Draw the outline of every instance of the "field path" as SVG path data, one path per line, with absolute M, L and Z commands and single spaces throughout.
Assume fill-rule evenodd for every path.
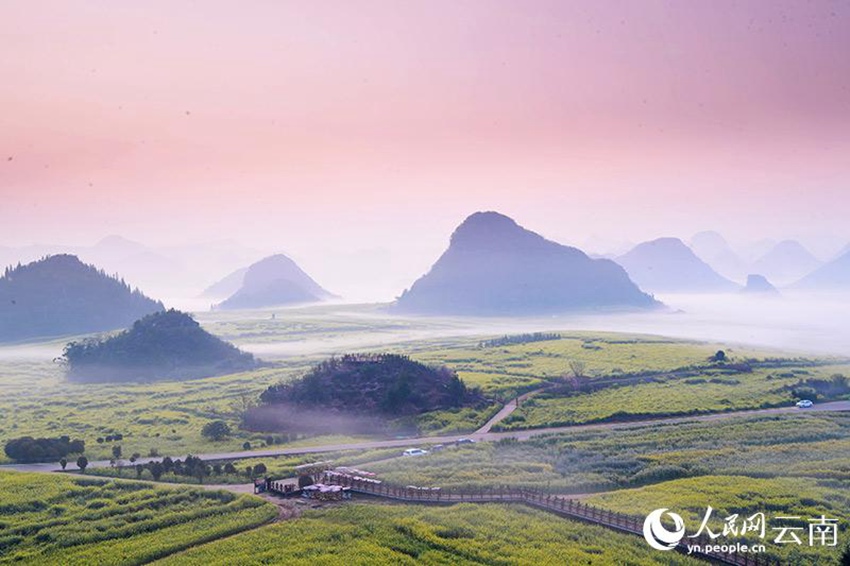
M 546 386 L 526 393 L 507 402 L 502 409 L 474 433 L 475 435 L 488 433 L 491 431 L 492 427 L 506 418 L 514 412 L 520 405 L 522 403 L 532 396 L 539 393 L 549 386 Z

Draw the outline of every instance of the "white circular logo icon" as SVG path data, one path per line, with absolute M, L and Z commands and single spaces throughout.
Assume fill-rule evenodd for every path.
M 658 550 L 670 550 L 676 547 L 684 536 L 685 532 L 684 522 L 681 516 L 672 512 L 668 512 L 668 508 L 662 508 L 651 512 L 646 518 L 643 528 L 643 534 L 648 544 L 652 547 Z M 669 531 L 662 523 L 662 518 L 665 513 L 671 518 L 674 524 L 674 531 Z

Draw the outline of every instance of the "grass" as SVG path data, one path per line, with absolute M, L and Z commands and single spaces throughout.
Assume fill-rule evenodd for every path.
M 578 430 L 565 434 L 540 436 L 525 442 L 480 443 L 453 447 L 418 458 L 393 458 L 370 465 L 369 470 L 380 474 L 381 478 L 393 483 L 449 487 L 484 487 L 492 485 L 517 485 L 546 489 L 562 493 L 578 493 L 612 490 L 686 477 L 708 475 L 744 475 L 757 478 L 804 477 L 841 481 L 850 480 L 850 415 L 843 413 L 799 413 L 733 417 L 726 420 L 644 425 L 613 429 Z
M 235 537 L 201 546 L 157 562 L 162 565 L 205 564 L 285 564 L 295 566 L 327 565 L 472 564 L 508 565 L 519 564 L 584 564 L 607 565 L 623 564 L 623 558 L 628 557 L 629 564 L 640 565 L 660 564 L 679 565 L 700 564 L 695 560 L 675 554 L 660 557 L 639 538 L 568 520 L 520 506 L 480 505 L 464 504 L 447 507 L 423 507 L 396 505 L 352 505 L 308 513 L 298 520 L 274 525 Z
M 736 476 L 706 476 L 666 482 L 633 490 L 626 490 L 592 497 L 587 502 L 610 510 L 642 515 L 656 509 L 665 507 L 681 515 L 685 521 L 687 535 L 695 534 L 703 519 L 708 505 L 715 509 L 708 527 L 715 533 L 722 532 L 723 520 L 730 515 L 738 514 L 741 520 L 758 512 L 764 512 L 767 522 L 764 542 L 768 553 L 781 559 L 783 564 L 838 564 L 841 552 L 847 543 L 846 527 L 850 514 L 850 495 L 847 490 L 848 484 L 801 478 L 777 478 L 765 479 Z M 839 520 L 840 531 L 838 547 L 820 546 L 808 546 L 808 521 L 822 517 Z M 774 543 L 779 532 L 771 529 L 788 525 L 800 526 L 805 529 L 801 532 L 803 545 Z M 727 544 L 744 538 L 720 537 L 716 542 Z M 779 520 L 783 516 L 799 516 L 799 521 Z M 749 542 L 759 542 L 759 539 L 749 536 Z
M 289 456 L 243 458 L 230 461 L 238 470 L 237 474 L 213 473 L 200 482 L 197 477 L 170 474 L 165 474 L 157 481 L 169 483 L 220 485 L 234 485 L 250 483 L 254 476 L 247 475 L 246 469 L 249 465 L 253 468 L 259 464 L 266 465 L 267 472 L 262 475 L 278 479 L 287 478 L 296 476 L 295 466 L 322 461 L 330 461 L 337 465 L 356 466 L 377 461 L 399 457 L 402 451 L 401 447 L 387 449 L 353 450 L 316 454 L 305 454 Z M 150 471 L 145 469 L 139 478 L 135 469 L 126 465 L 123 469 L 110 467 L 88 469 L 85 475 L 153 481 Z M 218 462 L 214 460 L 206 460 L 207 464 L 211 466 Z
M 824 365 L 815 367 L 794 367 L 780 369 L 758 368 L 748 373 L 727 374 L 712 370 L 689 372 L 686 376 L 672 375 L 655 377 L 652 382 L 608 388 L 581 395 L 555 397 L 544 393 L 529 400 L 498 426 L 496 430 L 508 430 L 572 425 L 613 420 L 629 420 L 785 406 L 791 406 L 796 400 L 791 393 L 790 387 L 805 378 L 828 378 L 837 372 L 850 376 L 850 365 Z
M 191 381 L 129 384 L 78 384 L 65 381 L 61 369 L 41 350 L 60 351 L 61 343 L 20 347 L 39 355 L 13 356 L 15 349 L 0 349 L 0 444 L 13 437 L 67 435 L 85 440 L 89 460 L 110 459 L 113 444 L 121 444 L 125 460 L 134 452 L 147 457 L 152 451 L 169 456 L 239 451 L 247 441 L 253 449 L 266 447 L 265 435 L 238 430 L 240 412 L 269 385 L 294 378 L 317 361 L 340 351 L 382 350 L 411 355 L 415 360 L 452 367 L 471 385 L 480 387 L 489 397 L 505 400 L 568 373 L 571 360 L 583 361 L 590 379 L 618 379 L 653 372 L 664 372 L 704 366 L 709 355 L 722 348 L 736 359 L 776 357 L 777 353 L 726 345 L 603 332 L 563 332 L 560 340 L 487 348 L 478 346 L 485 336 L 457 335 L 470 330 L 453 319 L 400 319 L 381 315 L 369 307 L 329 307 L 280 310 L 273 321 L 266 312 L 205 313 L 198 316 L 207 329 L 240 345 L 292 346 L 292 352 L 276 359 L 275 366 L 240 374 Z M 792 370 L 778 372 L 758 371 L 739 377 L 715 377 L 726 382 L 695 382 L 659 377 L 659 382 L 611 388 L 578 397 L 549 398 L 544 394 L 527 402 L 502 425 L 507 429 L 587 422 L 618 416 L 676 414 L 698 411 L 730 410 L 791 401 L 788 394 L 778 389 L 795 379 L 776 377 Z M 496 401 L 482 408 L 429 413 L 414 420 L 421 431 L 428 434 L 464 433 L 477 429 L 500 408 Z M 200 435 L 203 424 L 219 418 L 229 423 L 235 434 L 223 442 L 210 442 Z M 312 438 L 273 446 L 292 447 L 330 442 L 336 439 Z M 97 443 L 97 439 L 116 434 L 124 435 L 122 441 Z M 848 368 L 802 368 L 813 373 Z M 4 454 L 0 453 L 0 463 L 9 463 Z M 304 344 L 324 345 L 314 350 Z
M 0 564 L 80 564 L 125 565 L 142 564 L 201 543 L 244 531 L 270 521 L 278 514 L 274 506 L 252 496 L 184 488 L 168 488 L 145 483 L 53 475 L 22 474 L 0 471 Z

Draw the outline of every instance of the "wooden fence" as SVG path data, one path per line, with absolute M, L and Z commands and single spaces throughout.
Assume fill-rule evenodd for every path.
M 411 503 L 430 504 L 451 504 L 463 502 L 482 503 L 518 503 L 541 509 L 567 518 L 579 520 L 627 533 L 643 537 L 644 517 L 623 514 L 593 506 L 565 497 L 538 491 L 503 486 L 473 489 L 403 487 L 336 474 L 321 475 L 322 483 L 341 485 L 354 492 Z M 762 554 L 752 553 L 716 552 L 711 549 L 721 545 L 706 535 L 683 540 L 675 549 L 686 554 L 689 546 L 700 546 L 702 552 L 693 552 L 692 556 L 735 566 L 777 566 L 781 563 L 775 558 Z M 270 491 L 281 493 L 276 482 L 270 482 Z M 749 547 L 754 543 L 748 542 Z

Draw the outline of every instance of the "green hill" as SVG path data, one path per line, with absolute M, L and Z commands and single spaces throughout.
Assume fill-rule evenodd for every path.
M 297 381 L 270 386 L 260 397 L 266 407 L 287 407 L 280 412 L 296 412 L 311 411 L 313 416 L 329 418 L 333 415 L 343 414 L 382 419 L 412 416 L 431 411 L 455 408 L 478 403 L 483 399 L 478 391 L 468 389 L 453 371 L 445 367 L 431 367 L 400 355 L 381 354 L 377 355 L 347 355 L 322 362 Z M 262 406 L 259 412 L 252 416 L 267 414 Z
M 6 269 L 0 281 L 0 342 L 89 333 L 121 328 L 144 316 L 164 309 L 163 304 L 149 298 L 123 281 L 110 276 L 93 266 L 82 263 L 75 255 L 53 255 L 29 264 Z
M 107 382 L 166 379 L 190 379 L 228 374 L 251 369 L 258 365 L 252 354 L 243 352 L 234 346 L 208 333 L 189 315 L 173 309 L 147 316 L 135 322 L 131 328 L 111 337 L 69 343 L 65 348 L 64 358 L 67 363 L 68 376 L 73 380 Z
M 389 416 L 401 416 L 462 406 L 475 397 L 453 371 L 445 367 L 433 368 L 400 355 L 380 354 L 376 355 L 346 355 L 320 363 L 299 380 L 269 387 L 260 398 L 266 404 L 292 404 L 312 408 L 320 408 Z

